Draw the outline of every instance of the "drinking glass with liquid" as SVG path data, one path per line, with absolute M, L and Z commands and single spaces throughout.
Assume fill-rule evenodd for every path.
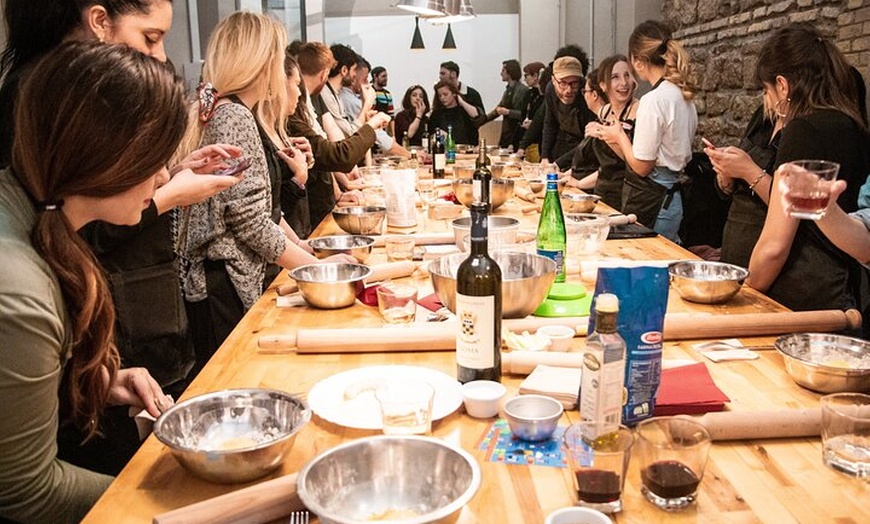
M 858 393 L 838 393 L 824 396 L 820 400 L 822 412 L 822 436 L 823 462 L 833 469 L 854 477 L 866 479 L 870 478 L 870 395 Z
M 376 390 L 375 395 L 379 403 L 382 415 L 383 433 L 389 435 L 426 435 L 431 433 L 432 410 L 435 391 L 429 383 L 417 380 L 399 380 L 388 382 Z
M 615 513 L 622 510 L 622 494 L 627 470 L 634 441 L 633 433 L 626 426 L 608 427 L 609 432 L 605 432 L 603 422 L 585 421 L 570 425 L 563 437 L 573 478 L 573 482 L 577 498 L 577 505 L 594 509 L 606 513 Z M 601 435 L 597 438 L 591 439 L 586 435 Z
M 840 167 L 838 163 L 821 160 L 799 160 L 783 164 L 779 169 L 783 190 L 783 197 L 786 203 L 786 210 L 792 218 L 815 220 L 821 219 L 825 214 L 830 196 L 830 190 L 837 177 Z

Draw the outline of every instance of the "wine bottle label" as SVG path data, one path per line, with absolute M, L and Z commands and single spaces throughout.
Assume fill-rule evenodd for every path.
M 482 190 L 482 180 L 478 179 L 474 179 L 472 182 L 473 197 L 473 201 L 478 202 L 483 202 L 482 197 L 483 197 Z
M 564 250 L 553 250 L 537 249 L 537 254 L 552 259 L 556 264 L 556 274 L 559 275 L 563 273 L 564 257 Z
M 445 154 L 438 153 L 440 154 L 435 154 L 434 159 L 434 168 L 437 170 L 444 170 L 446 163 L 446 159 Z
M 456 340 L 457 362 L 460 366 L 473 369 L 485 369 L 494 367 L 495 360 L 493 347 L 495 320 L 495 296 L 469 296 L 456 293 L 456 315 L 459 321 L 458 331 Z

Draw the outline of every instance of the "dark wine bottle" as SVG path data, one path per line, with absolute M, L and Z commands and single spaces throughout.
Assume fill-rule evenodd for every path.
M 432 144 L 433 158 L 433 179 L 443 179 L 445 175 L 446 160 L 445 149 L 442 132 L 438 129 L 436 129 L 435 137 Z
M 501 381 L 501 365 L 502 273 L 497 263 L 489 256 L 487 245 L 489 205 L 474 201 L 471 207 L 471 254 L 459 266 L 457 275 L 456 304 L 456 315 L 459 321 L 456 339 L 457 363 L 457 379 L 462 383 L 477 380 Z
M 476 163 L 476 168 L 473 174 L 472 187 L 473 185 L 473 201 L 480 202 L 491 206 L 491 188 L 492 174 L 487 164 L 486 145 L 486 140 L 482 138 L 479 154 Z

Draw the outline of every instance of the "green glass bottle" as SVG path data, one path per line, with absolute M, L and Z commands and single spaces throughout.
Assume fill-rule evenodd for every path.
M 473 188 L 473 202 L 480 202 L 491 206 L 491 188 L 492 174 L 488 166 L 486 151 L 486 142 L 484 138 L 481 143 L 481 147 L 476 162 L 476 168 L 473 174 L 472 184 Z
M 471 253 L 460 265 L 457 272 L 456 295 L 456 315 L 459 320 L 456 337 L 457 378 L 462 384 L 475 380 L 489 380 L 501 382 L 501 367 L 502 273 L 497 263 L 488 255 L 488 204 L 473 202 L 471 208 Z
M 558 179 L 556 173 L 547 173 L 547 189 L 537 231 L 537 253 L 552 259 L 556 262 L 556 277 L 555 282 L 560 283 L 565 281 L 566 249 L 566 229 L 558 191 Z
M 448 125 L 447 130 L 447 135 L 445 144 L 446 154 L 446 164 L 454 164 L 456 157 L 456 145 L 453 136 L 452 129 L 452 125 Z

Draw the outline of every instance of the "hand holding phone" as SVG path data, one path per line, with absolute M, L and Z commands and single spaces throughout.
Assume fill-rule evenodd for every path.
M 250 160 L 247 158 L 242 158 L 239 162 L 227 168 L 216 171 L 213 175 L 224 176 L 236 176 L 242 173 L 246 169 L 250 166 Z
M 707 139 L 703 137 L 702 136 L 701 141 L 708 147 L 714 149 L 718 149 L 712 142 Z

